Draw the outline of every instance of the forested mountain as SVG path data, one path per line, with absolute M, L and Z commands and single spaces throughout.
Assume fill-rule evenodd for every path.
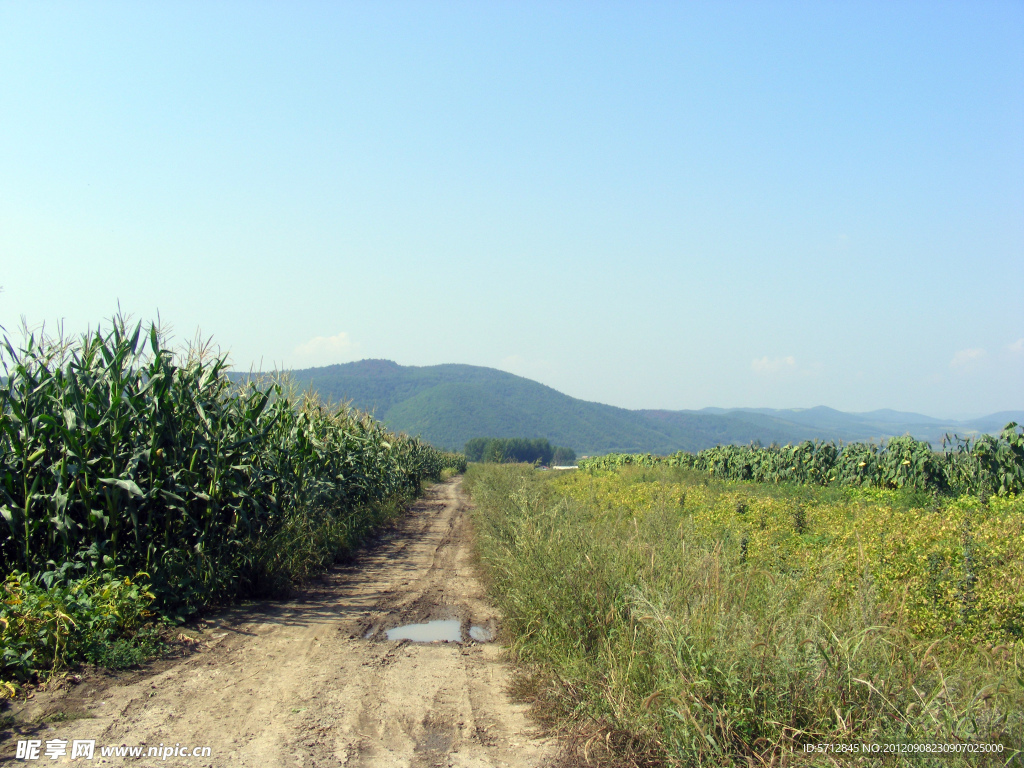
M 882 411 L 854 415 L 823 407 L 790 410 L 709 408 L 699 411 L 631 410 L 573 398 L 535 381 L 491 368 L 454 364 L 421 367 L 402 366 L 388 360 L 365 360 L 353 363 L 292 371 L 291 375 L 301 388 L 316 390 L 326 399 L 343 402 L 373 413 L 391 429 L 417 435 L 441 448 L 462 449 L 468 440 L 478 437 L 536 437 L 575 449 L 578 455 L 595 455 L 614 451 L 668 453 L 681 449 L 694 451 L 722 443 L 784 443 L 812 439 L 870 440 L 908 433 L 939 445 L 943 432 L 995 432 L 1011 420 L 1024 421 L 1024 412 L 1008 412 L 968 422 L 944 421 L 917 414 Z

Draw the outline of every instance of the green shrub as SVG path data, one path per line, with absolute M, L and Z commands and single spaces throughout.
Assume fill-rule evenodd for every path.
M 150 609 L 154 599 L 144 573 L 131 578 L 120 578 L 109 572 L 65 581 L 51 573 L 47 579 L 35 579 L 24 573 L 16 572 L 9 575 L 3 584 L 0 608 L 0 681 L 28 682 L 38 671 L 56 672 L 83 658 L 102 664 L 134 654 L 139 660 L 154 643 L 152 633 L 143 630 L 155 616 Z

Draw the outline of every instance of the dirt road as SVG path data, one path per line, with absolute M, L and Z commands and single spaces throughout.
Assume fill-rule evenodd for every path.
M 510 671 L 501 661 L 497 644 L 472 642 L 468 631 L 479 637 L 497 629 L 498 617 L 487 602 L 472 565 L 466 501 L 458 478 L 432 487 L 391 532 L 349 566 L 336 568 L 290 601 L 242 607 L 215 616 L 198 632 L 195 650 L 182 659 L 159 662 L 143 672 L 115 676 L 91 675 L 65 691 L 41 692 L 14 713 L 18 725 L 35 723 L 33 736 L 15 736 L 0 747 L 0 760 L 14 758 L 14 738 L 65 741 L 68 755 L 51 761 L 43 753 L 37 765 L 342 766 L 549 766 L 555 758 L 554 743 L 537 737 L 521 706 L 510 701 L 504 690 Z M 437 619 L 457 619 L 463 643 L 388 641 L 386 629 Z M 129 758 L 100 756 L 101 745 L 175 746 L 212 748 L 210 757 Z M 94 760 L 69 760 L 74 739 L 96 740 Z

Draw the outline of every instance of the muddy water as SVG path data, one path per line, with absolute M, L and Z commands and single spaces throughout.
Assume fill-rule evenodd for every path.
M 436 620 L 424 623 L 406 625 L 387 630 L 386 635 L 389 640 L 409 640 L 415 642 L 461 642 L 462 637 L 459 619 L 451 620 Z
M 386 630 L 386 638 L 391 641 L 402 640 L 424 643 L 439 642 L 462 643 L 463 639 L 460 620 L 455 619 L 449 620 L 435 620 L 424 623 L 410 624 Z M 492 632 L 485 627 L 477 626 L 471 626 L 468 632 L 470 640 L 481 643 L 488 642 L 492 639 Z

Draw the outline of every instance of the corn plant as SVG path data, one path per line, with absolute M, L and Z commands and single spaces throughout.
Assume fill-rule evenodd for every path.
M 1009 495 L 1024 491 L 1024 429 L 1015 423 L 1009 423 L 999 436 L 984 435 L 974 440 L 947 436 L 943 452 L 935 452 L 928 443 L 906 436 L 893 438 L 884 444 L 806 441 L 796 445 L 766 447 L 723 445 L 703 450 L 695 454 L 681 452 L 665 457 L 655 457 L 648 454 L 613 454 L 581 460 L 580 468 L 592 471 L 609 470 L 624 466 L 663 466 L 691 468 L 720 479 L 815 485 L 834 485 L 896 489 L 903 488 L 944 493 L 992 495 Z
M 4 378 L 0 391 L 0 509 L 6 534 L 0 540 L 0 564 L 5 572 L 86 574 L 109 568 L 150 574 L 158 605 L 188 609 L 245 592 L 252 573 L 259 570 L 254 553 L 290 519 L 318 510 L 346 520 L 359 518 L 370 507 L 415 494 L 424 478 L 437 477 L 443 468 L 465 469 L 464 456 L 442 453 L 415 439 L 392 434 L 365 414 L 325 404 L 313 396 L 295 397 L 277 381 L 253 381 L 237 385 L 226 377 L 226 359 L 198 346 L 177 354 L 166 346 L 155 324 L 145 331 L 118 318 L 108 327 L 69 341 L 29 336 L 20 349 L 4 338 Z

